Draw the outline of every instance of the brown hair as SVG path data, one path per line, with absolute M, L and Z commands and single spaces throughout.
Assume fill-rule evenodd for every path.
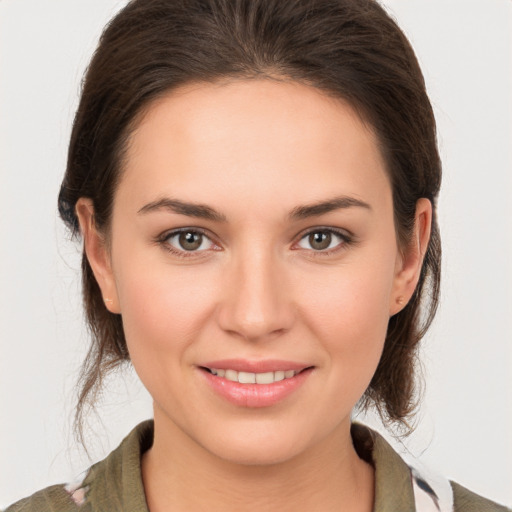
M 429 198 L 434 210 L 431 236 L 418 285 L 412 298 L 405 308 L 390 319 L 383 354 L 375 374 L 361 402 L 362 408 L 374 404 L 385 421 L 404 424 L 416 407 L 415 366 L 418 343 L 433 319 L 438 301 L 440 274 L 440 241 L 435 212 L 435 205 L 441 179 L 441 165 L 437 149 L 435 121 L 420 68 L 409 42 L 393 20 L 375 0 L 133 0 L 107 25 L 85 76 L 82 93 L 71 136 L 66 172 L 59 195 L 59 213 L 74 233 L 79 232 L 75 206 L 80 197 L 92 198 L 96 227 L 108 233 L 113 200 L 129 135 L 141 113 L 156 98 L 185 83 L 196 81 L 210 82 L 228 77 L 289 79 L 310 85 L 349 102 L 372 127 L 377 135 L 392 183 L 396 231 L 401 245 L 407 244 L 414 222 L 416 202 L 420 198 Z M 104 305 L 100 290 L 84 253 L 82 262 L 84 304 L 92 336 L 91 345 L 82 369 L 76 423 L 81 433 L 84 406 L 93 404 L 106 373 L 129 359 L 120 315 L 111 314 Z

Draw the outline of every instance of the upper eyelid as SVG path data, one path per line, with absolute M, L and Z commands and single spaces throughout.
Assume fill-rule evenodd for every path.
M 315 227 L 306 229 L 297 235 L 297 239 L 301 239 L 308 235 L 312 233 L 319 232 L 330 232 L 342 237 L 352 238 L 354 235 L 346 229 L 338 228 L 327 226 L 317 226 Z
M 354 235 L 346 229 L 338 228 L 327 226 L 316 226 L 314 227 L 305 229 L 295 236 L 294 239 L 301 239 L 307 235 L 315 232 L 324 231 L 332 232 L 341 236 L 353 237 Z M 186 226 L 181 228 L 176 228 L 164 231 L 161 235 L 158 236 L 159 239 L 165 239 L 180 233 L 188 231 L 198 232 L 204 235 L 212 241 L 218 237 L 211 235 L 209 231 L 203 228 L 194 226 Z
M 209 234 L 209 231 L 203 228 L 192 226 L 186 226 L 186 227 L 170 229 L 165 231 L 157 237 L 160 239 L 166 239 L 176 235 L 187 231 L 200 233 L 213 241 L 213 237 Z

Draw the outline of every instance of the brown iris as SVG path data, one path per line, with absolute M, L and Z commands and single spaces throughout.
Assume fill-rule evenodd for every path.
M 332 233 L 319 231 L 309 234 L 309 242 L 313 249 L 322 250 L 328 248 L 331 242 L 332 237 Z
M 192 251 L 199 248 L 202 242 L 202 234 L 200 233 L 187 231 L 180 233 L 179 238 L 179 243 L 182 248 L 188 251 Z

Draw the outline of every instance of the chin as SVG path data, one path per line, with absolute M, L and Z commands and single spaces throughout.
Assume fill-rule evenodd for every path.
M 267 445 L 262 447 L 261 445 L 255 446 L 254 444 L 246 445 L 228 446 L 223 446 L 220 452 L 216 451 L 211 453 L 229 463 L 244 466 L 270 466 L 284 463 L 295 458 L 298 454 L 297 446 L 295 449 L 284 449 L 280 447 L 276 450 L 274 446 Z
M 280 432 L 259 430 L 253 427 L 235 435 L 228 431 L 222 435 L 215 438 L 210 437 L 202 446 L 213 455 L 230 463 L 248 466 L 261 466 L 281 464 L 293 459 L 307 449 L 308 443 L 306 442 L 307 436 L 303 435 L 294 435 L 288 430 Z

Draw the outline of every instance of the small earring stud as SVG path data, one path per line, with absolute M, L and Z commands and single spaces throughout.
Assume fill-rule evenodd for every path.
M 403 305 L 404 301 L 404 298 L 402 296 L 398 296 L 396 300 L 397 304 L 402 305 Z

